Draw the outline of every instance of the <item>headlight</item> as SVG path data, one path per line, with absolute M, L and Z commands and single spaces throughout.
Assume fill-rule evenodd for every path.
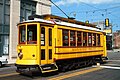
M 23 57 L 23 53 L 19 52 L 21 53 L 18 53 L 18 56 L 21 60 Z

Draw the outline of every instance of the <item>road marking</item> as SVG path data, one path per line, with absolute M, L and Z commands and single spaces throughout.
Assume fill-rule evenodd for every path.
M 116 67 L 106 66 L 99 66 L 102 68 L 114 69 L 120 70 L 120 67 Z
M 116 66 L 116 67 L 120 66 L 119 64 L 103 64 L 106 66 Z
M 92 68 L 92 69 L 85 70 L 78 72 L 73 73 L 66 75 L 60 76 L 53 78 L 48 79 L 50 80 L 61 80 L 75 76 L 79 75 L 84 74 L 95 71 L 102 69 L 103 68 L 97 67 L 96 68 Z
M 16 75 L 20 73 L 11 73 L 9 74 L 0 74 L 0 79 L 2 77 L 6 77 Z
M 111 61 L 120 62 L 120 60 L 105 60 L 107 61 Z

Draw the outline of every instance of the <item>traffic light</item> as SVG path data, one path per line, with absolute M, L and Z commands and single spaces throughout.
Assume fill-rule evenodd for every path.
M 105 21 L 105 27 L 109 27 L 109 18 L 106 18 Z

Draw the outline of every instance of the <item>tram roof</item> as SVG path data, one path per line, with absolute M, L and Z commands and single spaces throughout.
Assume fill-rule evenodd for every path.
M 37 15 L 35 14 L 28 17 L 30 18 L 28 19 L 33 20 L 34 18 L 38 18 L 48 20 L 54 19 L 59 20 L 65 22 L 73 23 L 76 24 L 85 26 L 97 28 L 96 25 L 92 24 L 79 21 L 78 21 L 71 17 L 70 18 L 66 18 L 59 16 L 49 14 L 41 15 Z
M 18 24 L 18 25 L 24 23 L 38 22 L 46 23 L 51 24 L 55 25 L 54 24 L 60 25 L 69 26 L 77 28 L 79 28 L 83 29 L 97 31 L 102 32 L 104 31 L 97 29 L 99 28 L 89 26 L 91 27 L 86 26 L 88 25 L 83 25 L 69 22 L 61 21 L 62 20 L 58 21 L 55 21 L 57 20 L 53 21 L 51 20 L 47 18 L 48 19 L 40 18 L 33 18 L 35 19 L 31 20 L 24 21 Z M 41 15 L 40 17 L 42 17 Z

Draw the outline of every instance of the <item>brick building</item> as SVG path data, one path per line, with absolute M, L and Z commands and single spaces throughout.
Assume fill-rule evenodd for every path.
M 112 34 L 114 35 L 113 38 L 113 42 L 114 48 L 120 48 L 120 30 L 117 31 Z

